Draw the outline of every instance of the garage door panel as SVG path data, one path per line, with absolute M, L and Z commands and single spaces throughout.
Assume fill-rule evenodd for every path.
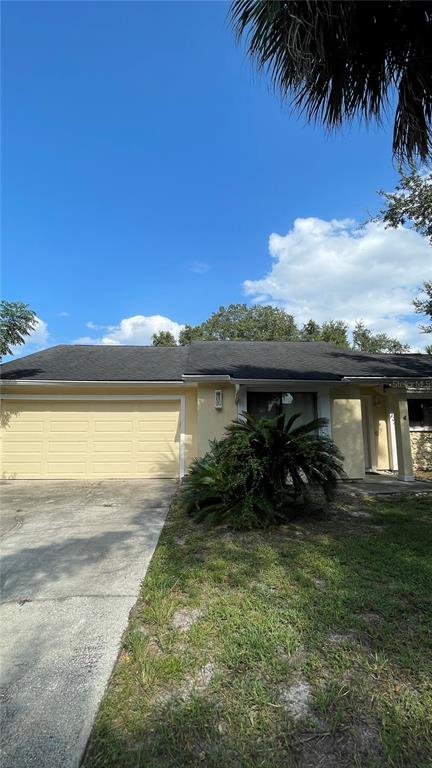
M 157 430 L 166 427 L 166 425 L 172 425 L 173 421 L 174 414 L 170 412 L 160 412 L 162 413 L 146 414 L 145 419 L 138 419 L 139 431 L 148 431 L 152 429 Z
M 170 462 L 159 463 L 154 461 L 137 461 L 137 470 L 140 475 L 145 475 L 149 476 L 154 475 L 161 477 L 174 477 L 177 467 L 175 462 L 170 463 Z
M 47 448 L 48 452 L 58 453 L 71 452 L 79 452 L 81 453 L 87 450 L 87 441 L 65 440 L 57 441 L 48 440 L 47 444 Z
M 78 463 L 80 464 L 86 465 L 86 459 L 81 451 L 81 453 L 64 453 L 60 455 L 52 453 L 53 454 L 48 453 L 46 457 L 46 461 L 49 467 L 52 467 L 56 465 L 60 466 L 62 468 L 66 468 L 70 464 L 74 465 Z
M 109 440 L 103 441 L 92 441 L 91 445 L 90 450 L 95 453 L 104 453 L 108 452 L 112 453 L 114 451 L 117 453 L 125 453 L 129 454 L 133 452 L 133 441 L 123 441 L 121 442 L 117 441 L 113 442 Z
M 128 461 L 120 460 L 125 457 L 113 457 L 108 460 L 91 462 L 91 467 L 94 473 L 100 474 L 109 473 L 109 474 L 118 473 L 129 476 L 130 470 L 130 462 Z
M 154 452 L 161 451 L 165 451 L 167 446 L 167 440 L 154 440 L 150 441 L 138 440 L 137 443 L 137 451 L 149 451 Z M 173 444 L 175 445 L 175 440 L 172 440 Z
M 6 479 L 18 479 L 22 478 L 33 479 L 37 479 L 41 477 L 42 469 L 42 463 L 35 461 L 27 461 L 22 458 L 19 465 L 19 472 L 15 462 L 11 462 L 6 459 L 2 461 L 2 477 Z
M 84 434 L 88 433 L 90 426 L 90 421 L 81 421 L 72 419 L 67 419 L 55 421 L 48 423 L 48 431 L 51 433 L 60 433 L 65 434 L 76 433 L 80 432 Z
M 25 440 L 21 441 L 16 439 L 9 439 L 3 441 L 3 450 L 6 454 L 9 452 L 14 454 L 17 453 L 25 454 L 28 453 L 34 456 L 38 452 L 42 452 L 43 442 L 41 441 L 29 441 Z
M 133 433 L 134 429 L 134 421 L 116 421 L 115 419 L 111 420 L 107 419 L 106 421 L 95 420 L 94 431 L 97 433 L 109 433 L 113 435 L 120 433 L 124 433 L 128 434 Z
M 41 421 L 32 421 L 28 419 L 19 420 L 15 418 L 16 419 L 11 419 L 10 427 L 13 427 L 13 431 L 18 434 L 25 433 L 33 434 L 38 433 L 43 434 L 44 430 L 44 423 Z M 7 425 L 5 429 L 7 429 Z
M 75 457 L 70 460 L 58 461 L 48 460 L 47 463 L 48 474 L 55 473 L 63 476 L 86 475 L 86 462 L 78 459 L 80 458 Z
M 112 478 L 177 477 L 179 468 L 179 401 L 154 401 L 48 401 L 8 402 L 5 411 L 7 415 L 4 420 L 2 473 L 4 477 L 70 479 Z

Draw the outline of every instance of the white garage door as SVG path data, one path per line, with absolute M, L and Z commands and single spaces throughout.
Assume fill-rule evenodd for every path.
M 106 401 L 23 401 L 3 400 L 2 407 L 2 478 L 45 479 L 160 478 L 173 478 L 179 475 L 180 417 L 180 400 L 156 400 Z

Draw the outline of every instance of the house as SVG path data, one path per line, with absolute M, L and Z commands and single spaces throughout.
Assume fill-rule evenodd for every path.
M 432 463 L 432 356 L 416 354 L 398 355 L 373 355 L 340 349 L 325 343 L 301 342 L 211 342 L 171 347 L 59 345 L 1 365 L 2 391 L 3 478 L 73 478 L 77 479 L 182 477 L 194 457 L 206 453 L 210 439 L 222 438 L 226 426 L 246 410 L 261 417 L 283 412 L 300 412 L 304 421 L 317 415 L 328 419 L 328 431 L 344 455 L 347 476 L 361 479 L 368 470 L 388 469 L 397 471 L 401 479 L 413 478 L 413 466 L 430 470 Z

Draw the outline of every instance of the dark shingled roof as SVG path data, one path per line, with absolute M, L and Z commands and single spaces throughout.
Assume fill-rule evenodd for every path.
M 70 381 L 181 381 L 187 355 L 187 347 L 155 347 L 112 345 L 59 345 L 6 363 L 1 366 L 1 375 L 3 379 L 20 379 Z
M 230 375 L 236 379 L 269 379 L 338 381 L 344 377 L 432 378 L 432 356 L 416 354 L 400 355 L 375 355 L 339 349 L 323 342 L 213 342 L 196 342 L 184 347 L 162 347 L 90 345 L 59 345 L 3 364 L 0 369 L 3 380 L 21 379 L 63 381 L 182 381 L 182 375 Z
M 185 373 L 192 375 L 230 374 L 235 379 L 336 380 L 349 376 L 362 377 L 425 377 L 432 376 L 432 355 L 373 355 L 341 349 L 324 342 L 218 342 L 196 342 L 191 345 Z

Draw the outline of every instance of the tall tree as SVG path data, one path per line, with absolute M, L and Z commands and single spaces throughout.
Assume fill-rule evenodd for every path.
M 167 331 L 162 331 L 153 334 L 152 341 L 152 346 L 176 346 L 176 340 L 174 336 L 171 332 Z
M 27 304 L 20 302 L 10 302 L 3 299 L 0 303 L 0 357 L 9 354 L 13 354 L 13 347 L 24 344 L 26 338 L 36 326 L 37 319 L 36 314 Z
M 426 316 L 428 320 L 427 324 L 421 325 L 421 330 L 426 333 L 432 333 L 432 281 L 426 281 L 423 285 L 422 291 L 413 301 L 416 313 Z
M 321 330 L 321 340 L 343 348 L 349 348 L 348 331 L 348 325 L 342 321 L 327 321 L 323 323 Z
M 408 225 L 421 235 L 428 238 L 432 246 L 432 172 L 421 174 L 415 167 L 411 167 L 409 173 L 400 168 L 400 180 L 393 192 L 378 191 L 385 202 L 384 206 L 374 218 L 375 221 L 383 221 L 387 227 L 395 228 L 401 225 Z M 432 333 L 432 281 L 425 281 L 418 296 L 413 301 L 416 313 L 427 316 L 429 323 L 419 326 L 424 333 Z M 430 354 L 430 347 L 425 350 Z
M 221 307 L 202 323 L 196 326 L 187 325 L 180 333 L 179 343 L 184 345 L 196 340 L 265 341 L 323 341 L 345 349 L 352 348 L 367 352 L 406 352 L 409 348 L 396 339 L 384 334 L 375 334 L 362 323 L 358 323 L 354 332 L 353 344 L 350 343 L 347 324 L 339 320 L 327 320 L 321 325 L 311 319 L 299 330 L 292 315 L 272 306 L 253 305 L 249 307 L 245 304 L 232 304 L 227 307 Z
M 261 69 L 268 73 L 274 87 L 311 121 L 321 122 L 328 129 L 337 128 L 357 117 L 379 123 L 394 102 L 396 106 L 393 122 L 393 153 L 400 158 L 409 160 L 417 156 L 424 160 L 432 153 L 432 59 L 431 54 L 432 1 L 414 2 L 410 0 L 361 0 L 337 2 L 331 0 L 233 0 L 231 8 L 231 18 L 238 39 L 246 36 L 249 54 Z
M 300 334 L 301 341 L 322 341 L 344 348 L 349 348 L 348 329 L 348 325 L 342 321 L 333 321 L 329 320 L 324 322 L 321 327 L 315 320 L 311 319 L 303 325 Z
M 240 340 L 263 341 L 290 341 L 299 339 L 299 332 L 292 315 L 288 314 L 280 309 L 270 306 L 253 305 L 249 307 L 245 304 L 231 304 L 227 307 L 221 306 L 218 311 L 213 313 L 206 321 L 197 326 L 187 326 L 180 334 L 179 340 L 181 344 L 189 343 L 193 340 L 228 340 L 235 341 Z
M 321 330 L 321 326 L 316 322 L 312 318 L 303 325 L 303 326 L 300 332 L 300 337 L 302 341 L 322 341 Z
M 378 193 L 384 200 L 384 206 L 372 220 L 381 221 L 388 227 L 395 228 L 401 225 L 407 225 L 414 229 L 423 236 L 428 238 L 432 246 L 432 172 L 421 174 L 417 168 L 411 167 L 409 171 L 400 170 L 400 179 L 393 192 L 386 192 L 380 189 Z
M 353 349 L 372 354 L 393 353 L 404 353 L 409 351 L 409 345 L 405 344 L 394 338 L 390 337 L 385 333 L 373 334 L 361 321 L 357 323 L 353 332 Z

